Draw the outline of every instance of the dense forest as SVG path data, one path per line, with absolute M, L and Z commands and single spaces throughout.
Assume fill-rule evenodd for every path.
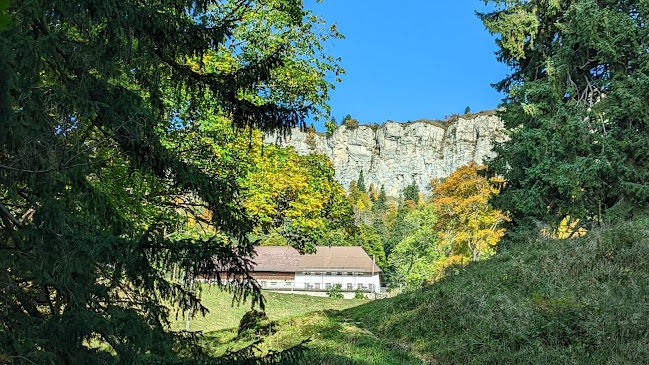
M 152 364 L 302 363 L 309 349 L 308 339 L 264 352 L 259 338 L 233 351 L 213 353 L 199 332 L 170 330 L 173 317 L 208 312 L 192 279 L 211 275 L 219 288 L 232 294 L 232 305 L 244 301 L 263 311 L 266 301 L 259 285 L 249 274 L 255 245 L 289 245 L 306 255 L 318 245 L 362 246 L 383 268 L 390 286 L 401 291 L 387 312 L 380 302 L 346 313 L 353 318 L 364 318 L 368 327 L 391 342 L 386 346 L 397 355 L 432 354 L 447 363 L 522 362 L 514 350 L 542 353 L 533 362 L 641 362 L 648 359 L 646 316 L 646 266 L 635 256 L 646 251 L 646 216 L 649 199 L 649 31 L 646 26 L 649 4 L 643 0 L 485 0 L 493 10 L 477 14 L 498 45 L 497 59 L 511 68 L 511 74 L 494 86 L 506 95 L 500 111 L 509 139 L 493 147 L 497 156 L 482 165 L 474 162 L 431 184 L 431 194 L 422 194 L 414 182 L 397 197 L 387 197 L 384 189 L 360 174 L 346 189 L 335 180 L 334 165 L 322 155 L 299 155 L 292 149 L 262 143 L 266 133 L 287 134 L 293 126 L 306 129 L 308 120 L 321 120 L 331 134 L 338 122 L 330 116 L 329 95 L 346 70 L 325 45 L 344 38 L 335 25 L 304 7 L 302 0 L 34 1 L 0 0 L 0 363 L 33 364 L 107 363 Z M 326 313 L 317 318 L 340 335 L 346 327 Z M 379 324 L 365 313 L 389 313 L 394 316 Z M 359 125 L 349 114 L 342 123 Z M 502 320 L 511 313 L 519 325 Z

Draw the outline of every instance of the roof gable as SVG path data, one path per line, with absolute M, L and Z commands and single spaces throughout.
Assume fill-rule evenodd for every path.
M 381 272 L 381 270 L 372 260 L 362 247 L 358 246 L 316 246 L 316 253 L 310 254 L 300 255 L 298 251 L 291 247 L 285 246 L 260 246 L 255 248 L 256 256 L 254 259 L 253 271 L 297 272 L 304 271 L 338 271 L 361 272 Z

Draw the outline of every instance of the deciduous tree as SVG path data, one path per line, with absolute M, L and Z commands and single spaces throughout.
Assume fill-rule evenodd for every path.
M 247 274 L 253 247 L 246 237 L 254 226 L 243 206 L 236 172 L 227 172 L 227 166 L 236 166 L 227 152 L 212 159 L 192 159 L 196 151 L 178 148 L 175 138 L 178 131 L 201 131 L 196 121 L 211 112 L 225 118 L 241 132 L 282 130 L 299 125 L 312 108 L 304 97 L 323 98 L 327 85 L 319 81 L 320 73 L 290 74 L 310 67 L 298 66 L 315 58 L 296 49 L 309 44 L 290 41 L 290 33 L 311 23 L 299 0 L 229 2 L 171 1 L 68 2 L 64 1 L 12 2 L 10 30 L 0 34 L 1 72 L 8 76 L 0 106 L 9 106 L 0 117 L 0 291 L 0 347 L 6 356 L 34 363 L 97 363 L 118 361 L 124 363 L 182 362 L 174 348 L 187 347 L 192 358 L 202 356 L 193 336 L 165 331 L 170 312 L 166 304 L 178 305 L 183 310 L 206 311 L 187 283 L 169 280 L 168 268 L 175 264 L 182 276 L 215 275 L 220 285 L 227 274 L 237 285 L 224 287 L 234 291 L 236 300 L 249 295 L 260 301 L 260 290 Z M 211 227 L 202 236 L 174 235 L 186 222 L 186 215 Z M 90 346 L 102 342 L 110 351 L 101 351 Z M 254 23 L 263 13 L 278 16 Z M 285 27 L 273 27 L 274 19 L 281 18 Z M 316 80 L 312 84 L 293 85 L 304 80 Z
M 479 171 L 485 169 L 473 162 L 458 169 L 442 182 L 433 187 L 435 199 L 433 203 L 438 217 L 437 227 L 442 246 L 446 246 L 446 265 L 463 264 L 469 261 L 476 261 L 493 255 L 497 244 L 505 233 L 505 229 L 500 226 L 509 218 L 499 210 L 493 208 L 489 203 L 489 197 L 499 192 L 495 183 L 502 182 L 492 180 L 480 175 Z

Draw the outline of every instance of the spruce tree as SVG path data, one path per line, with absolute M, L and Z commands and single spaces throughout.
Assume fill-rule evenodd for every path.
M 406 200 L 410 200 L 417 204 L 419 203 L 419 188 L 417 184 L 413 180 L 412 184 L 409 185 L 405 187 L 403 192 L 405 201 Z
M 206 311 L 189 284 L 196 277 L 214 277 L 222 288 L 233 292 L 236 301 L 248 297 L 263 304 L 259 288 L 248 274 L 253 247 L 246 237 L 253 227 L 240 203 L 237 182 L 229 176 L 213 175 L 166 143 L 167 133 L 181 127 L 177 116 L 182 106 L 186 114 L 224 113 L 238 129 L 284 130 L 302 123 L 309 109 L 296 109 L 279 102 L 260 103 L 243 96 L 257 91 L 283 63 L 283 46 L 256 57 L 249 56 L 240 67 L 220 69 L 202 67 L 202 58 L 226 44 L 248 13 L 265 4 L 261 2 L 180 1 L 46 1 L 14 1 L 10 10 L 11 28 L 0 35 L 0 132 L 0 355 L 29 363 L 178 363 L 203 356 L 195 336 L 165 331 L 170 313 L 169 304 L 194 313 Z M 183 214 L 199 203 L 209 214 L 195 214 L 192 218 L 209 227 L 199 239 L 176 230 L 184 221 Z M 300 1 L 286 0 L 275 2 L 287 20 L 299 26 L 306 15 Z M 168 273 L 173 265 L 183 281 L 171 280 Z M 233 361 L 251 355 L 246 351 L 228 356 Z M 188 357 L 181 358 L 174 350 L 182 348 Z M 108 352 L 91 347 L 100 342 Z M 277 357 L 294 355 L 290 351 Z M 235 283 L 225 287 L 227 279 Z
M 363 173 L 362 168 L 359 173 L 359 178 L 357 184 L 358 190 L 363 193 L 366 193 L 367 191 L 364 180 L 364 178 Z
M 384 212 L 387 208 L 387 197 L 386 195 L 384 186 L 382 185 L 377 199 L 374 203 L 372 208 L 375 213 L 380 213 Z
M 547 224 L 557 227 L 564 218 L 570 217 L 573 223 L 589 226 L 644 211 L 649 203 L 649 109 L 646 102 L 649 98 L 647 50 L 649 46 L 648 7 L 645 1 L 603 1 L 585 0 L 555 1 L 512 1 L 492 0 L 496 10 L 480 15 L 486 28 L 498 37 L 498 58 L 513 69 L 513 73 L 496 86 L 507 94 L 502 117 L 509 132 L 510 140 L 494 148 L 498 156 L 489 163 L 491 173 L 503 176 L 507 181 L 500 195 L 493 198 L 497 208 L 511 212 L 514 224 L 532 227 Z

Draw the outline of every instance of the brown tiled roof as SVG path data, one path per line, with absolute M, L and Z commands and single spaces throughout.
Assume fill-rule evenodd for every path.
M 372 258 L 359 246 L 316 246 L 316 254 L 310 254 L 300 255 L 297 250 L 286 246 L 260 246 L 255 248 L 257 255 L 254 260 L 253 271 L 299 272 L 304 271 L 314 272 L 329 271 L 372 272 L 372 266 L 374 265 L 374 272 L 381 272 L 381 269 L 373 263 Z
M 299 263 L 301 256 L 298 251 L 291 247 L 287 246 L 259 246 L 255 248 L 256 255 L 254 259 L 253 271 L 289 272 L 294 272 L 299 271 Z

